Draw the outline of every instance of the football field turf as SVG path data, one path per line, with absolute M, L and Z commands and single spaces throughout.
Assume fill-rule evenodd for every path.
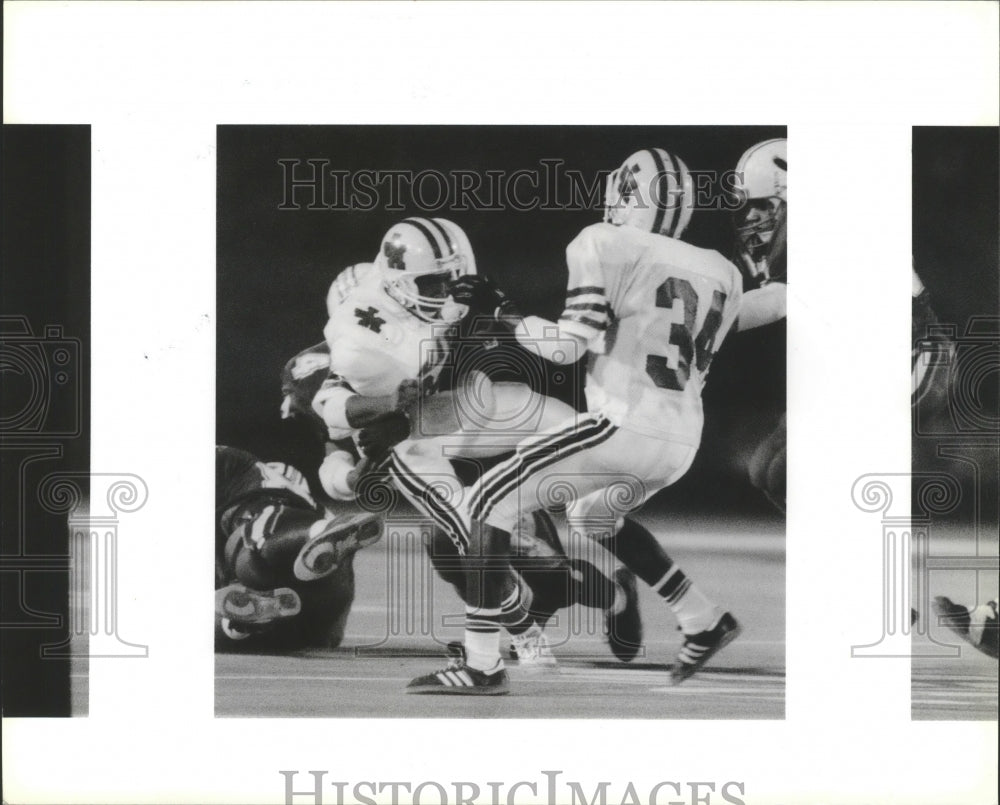
M 447 641 L 461 639 L 461 604 L 450 587 L 434 577 L 425 596 L 414 595 L 419 584 L 386 583 L 391 574 L 385 540 L 359 553 L 356 560 L 358 594 L 343 646 L 335 650 L 302 652 L 291 656 L 220 654 L 216 656 L 216 716 L 341 717 L 637 718 L 780 719 L 784 716 L 784 648 L 785 620 L 784 541 L 779 522 L 743 535 L 724 527 L 696 524 L 664 542 L 680 566 L 712 597 L 729 608 L 743 625 L 743 635 L 717 655 L 701 673 L 674 688 L 669 683 L 669 667 L 681 643 L 675 621 L 666 606 L 640 583 L 640 595 L 645 625 L 644 653 L 628 665 L 615 660 L 604 641 L 600 613 L 578 607 L 562 611 L 546 631 L 560 664 L 557 671 L 531 672 L 510 661 L 511 693 L 501 697 L 417 696 L 404 693 L 409 679 L 444 666 L 443 648 Z M 422 566 L 422 549 L 411 544 L 406 552 L 412 568 Z M 405 602 L 423 601 L 422 608 Z M 662 533 L 659 522 L 648 523 Z

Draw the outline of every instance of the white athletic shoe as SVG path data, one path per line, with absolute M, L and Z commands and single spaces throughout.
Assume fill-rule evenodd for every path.
M 525 632 L 517 635 L 511 635 L 511 657 L 517 659 L 520 667 L 532 671 L 548 671 L 558 669 L 558 663 L 541 628 L 535 624 Z

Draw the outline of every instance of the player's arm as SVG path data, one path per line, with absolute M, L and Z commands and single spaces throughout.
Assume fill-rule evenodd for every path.
M 605 296 L 604 277 L 599 251 L 600 241 L 595 228 L 590 227 L 579 234 L 569 245 L 566 251 L 568 278 L 565 308 L 557 323 L 538 316 L 527 316 L 520 321 L 515 332 L 520 343 L 529 349 L 536 350 L 548 361 L 562 365 L 577 362 L 587 351 L 604 352 L 604 336 L 611 319 L 611 308 Z
M 743 294 L 735 329 L 739 331 L 744 331 L 776 322 L 786 317 L 787 284 L 775 282 L 747 292 Z
M 414 406 L 419 396 L 419 383 L 415 380 L 403 380 L 394 392 L 381 396 L 365 396 L 355 393 L 346 382 L 335 376 L 330 376 L 313 400 L 313 408 L 321 416 L 328 427 L 357 430 L 366 427 L 387 416 L 396 412 L 406 413 Z
M 537 316 L 527 316 L 520 320 L 514 332 L 519 343 L 531 351 L 535 351 L 546 360 L 559 365 L 574 363 L 586 353 L 590 341 L 573 328 L 564 326 L 562 318 L 559 323 Z

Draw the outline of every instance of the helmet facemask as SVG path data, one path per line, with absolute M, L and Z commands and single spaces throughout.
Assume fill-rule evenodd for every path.
M 381 275 L 386 293 L 416 317 L 427 322 L 453 322 L 464 314 L 463 306 L 454 302 L 450 294 L 450 284 L 459 277 L 475 272 L 475 259 L 467 237 L 460 227 L 445 219 L 408 218 L 392 227 L 383 239 L 380 251 L 374 262 Z
M 456 305 L 451 298 L 449 290 L 451 283 L 465 273 L 465 258 L 461 255 L 453 255 L 436 261 L 439 267 L 435 270 L 401 270 L 388 267 L 384 270 L 385 286 L 390 296 L 419 318 L 428 322 L 450 320 L 449 307 Z
M 735 250 L 742 269 L 759 285 L 784 278 L 787 272 L 787 263 L 785 251 L 787 216 L 787 166 L 786 139 L 776 138 L 758 143 L 745 151 L 736 165 L 737 185 L 733 191 L 739 203 L 734 219 L 735 237 Z
M 785 234 L 787 206 L 784 200 L 776 196 L 748 199 L 744 206 L 736 215 L 735 222 L 737 249 L 741 262 L 752 278 L 762 283 L 781 278 L 785 271 L 784 266 Z

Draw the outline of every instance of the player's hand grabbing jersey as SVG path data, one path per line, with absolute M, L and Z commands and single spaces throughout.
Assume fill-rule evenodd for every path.
M 602 411 L 618 424 L 638 432 L 695 445 L 699 444 L 703 419 L 701 397 L 711 358 L 738 316 L 742 293 L 742 278 L 736 266 L 716 252 L 631 227 L 600 223 L 585 228 L 566 249 L 569 274 L 566 307 L 559 321 L 560 330 L 585 340 L 591 354 L 587 382 L 589 409 Z

